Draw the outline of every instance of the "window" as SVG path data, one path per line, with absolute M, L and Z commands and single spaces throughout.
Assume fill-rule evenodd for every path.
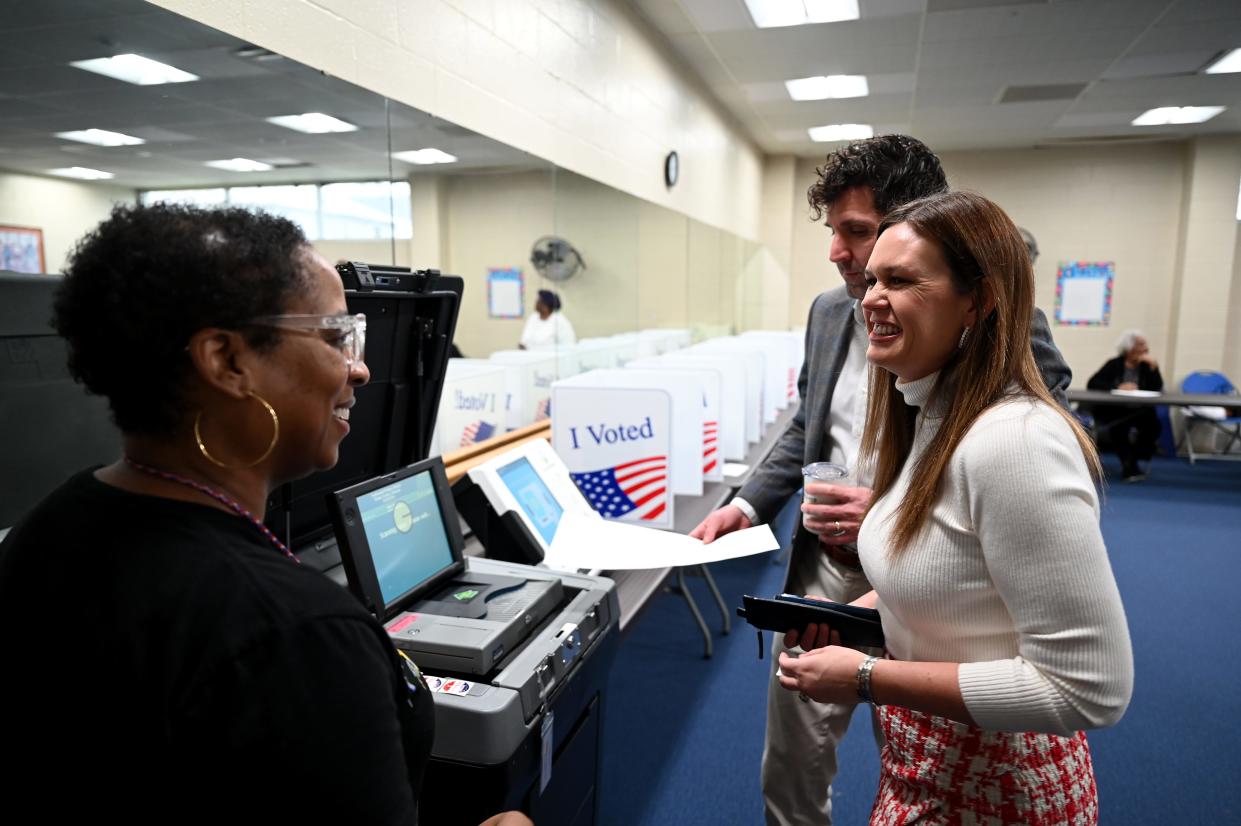
M 318 203 L 318 187 L 312 184 L 234 187 L 228 191 L 230 205 L 251 208 L 258 208 L 272 214 L 287 218 L 300 226 L 309 240 L 321 239 Z
M 203 207 L 236 206 L 261 209 L 290 219 L 299 225 L 309 240 L 349 240 L 408 239 L 412 237 L 412 217 L 409 182 L 370 181 L 322 184 L 248 186 L 224 188 L 154 190 L 140 192 L 139 199 L 143 205 L 159 202 L 194 205 Z
M 204 189 L 156 190 L 141 192 L 140 197 L 140 203 L 147 205 L 159 202 L 207 207 L 225 206 L 228 202 L 227 191 L 223 188 Z
M 392 237 L 403 239 L 412 238 L 410 188 L 407 182 L 373 182 L 325 184 L 320 189 L 320 209 L 323 237 L 341 240 L 385 239 Z

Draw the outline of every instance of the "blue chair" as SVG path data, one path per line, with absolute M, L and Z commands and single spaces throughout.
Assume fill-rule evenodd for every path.
M 1228 415 L 1228 407 L 1222 407 L 1223 415 L 1219 415 L 1221 408 L 1207 408 L 1188 406 L 1185 410 L 1185 436 L 1191 464 L 1196 460 L 1192 435 L 1193 430 L 1204 423 L 1230 437 L 1221 453 L 1228 453 L 1234 444 L 1241 444 L 1241 416 Z M 1216 371 L 1195 371 L 1183 380 L 1181 387 L 1183 394 L 1220 394 L 1222 403 L 1233 402 L 1241 405 L 1237 389 L 1227 377 Z

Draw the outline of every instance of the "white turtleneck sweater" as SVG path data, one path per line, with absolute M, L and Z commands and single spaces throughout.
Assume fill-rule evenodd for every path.
M 908 487 L 913 468 L 942 422 L 942 412 L 923 408 L 938 374 L 896 385 L 908 404 L 920 407 L 911 453 L 892 489 L 874 504 L 860 531 L 859 552 L 867 576 L 877 592 L 889 653 L 899 661 L 958 662 L 960 692 L 973 719 L 983 729 L 1070 734 L 1078 730 L 1111 725 L 1122 716 L 1132 692 L 1133 664 L 1126 619 L 1099 528 L 1098 498 L 1085 461 L 1070 426 L 1054 408 L 1029 396 L 1005 400 L 984 411 L 959 444 L 945 472 L 939 496 L 919 536 L 895 558 L 888 556 L 891 520 Z

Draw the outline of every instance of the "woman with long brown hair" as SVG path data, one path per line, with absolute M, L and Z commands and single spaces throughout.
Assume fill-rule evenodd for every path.
M 829 644 L 831 630 L 819 625 L 786 638 L 809 653 L 781 659 L 782 685 L 825 703 L 861 699 L 874 704 L 885 733 L 880 787 L 871 823 L 956 823 L 968 814 L 988 823 L 1096 823 L 1097 795 L 1084 729 L 1113 725 L 1123 714 L 1132 690 L 1132 654 L 1124 613 L 1099 528 L 1098 457 L 1088 436 L 1067 412 L 1053 402 L 1036 368 L 1028 341 L 1035 292 L 1030 259 L 1018 229 L 998 206 L 977 194 L 947 193 L 913 202 L 886 217 L 869 263 L 865 312 L 872 368 L 868 417 L 861 453 L 873 466 L 875 495 L 860 532 L 859 557 L 875 590 L 854 603 L 879 608 L 886 633 L 887 659 Z

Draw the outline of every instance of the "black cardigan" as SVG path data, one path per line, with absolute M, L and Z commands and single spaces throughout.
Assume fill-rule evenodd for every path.
M 1122 354 L 1106 362 L 1089 380 L 1087 385 L 1088 389 L 1093 390 L 1109 391 L 1117 388 L 1124 380 L 1125 369 L 1124 364 L 1125 359 Z M 1163 381 L 1158 368 L 1152 368 L 1147 362 L 1138 362 L 1138 390 L 1162 391 L 1163 387 Z

